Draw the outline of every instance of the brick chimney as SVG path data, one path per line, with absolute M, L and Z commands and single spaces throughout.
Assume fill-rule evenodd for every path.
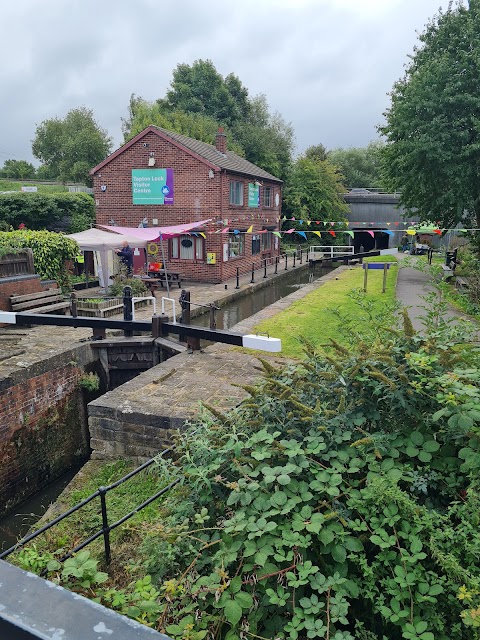
M 225 153 L 227 149 L 227 142 L 226 135 L 224 131 L 223 127 L 219 127 L 216 137 L 215 145 L 217 150 L 222 153 Z

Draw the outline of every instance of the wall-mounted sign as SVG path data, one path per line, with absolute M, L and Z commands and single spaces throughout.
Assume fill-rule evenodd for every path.
M 212 252 L 207 252 L 207 264 L 216 264 L 216 253 Z
M 161 204 L 170 205 L 174 204 L 174 192 L 173 169 L 132 169 L 132 198 L 133 204 Z
M 260 195 L 260 186 L 253 183 L 248 183 L 248 207 L 259 207 Z

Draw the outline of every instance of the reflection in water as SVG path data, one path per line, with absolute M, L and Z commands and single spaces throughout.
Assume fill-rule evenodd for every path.
M 233 301 L 224 306 L 216 312 L 217 329 L 226 330 L 243 320 L 251 316 L 303 286 L 323 276 L 332 269 L 321 269 L 317 267 L 315 273 L 310 272 L 310 270 L 294 271 L 290 273 L 285 277 L 280 280 L 278 279 L 273 280 L 269 285 L 256 291 L 249 295 Z M 209 315 L 205 314 L 192 320 L 192 324 L 200 326 L 209 326 Z

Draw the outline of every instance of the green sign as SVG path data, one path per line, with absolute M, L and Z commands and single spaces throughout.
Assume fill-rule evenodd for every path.
M 173 193 L 173 169 L 132 169 L 132 196 L 133 204 L 173 204 L 174 200 Z
M 259 185 L 252 183 L 248 183 L 248 207 L 259 207 L 259 197 L 260 193 L 259 189 L 260 189 Z

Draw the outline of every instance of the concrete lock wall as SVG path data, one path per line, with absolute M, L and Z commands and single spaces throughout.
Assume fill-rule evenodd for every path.
M 95 361 L 96 355 L 88 344 L 33 364 L 28 369 L 16 371 L 0 380 L 0 494 L 2 498 L 0 505 L 0 515 L 5 514 L 18 504 L 57 478 L 74 465 L 87 458 L 90 450 L 83 392 L 78 383 L 86 368 Z

